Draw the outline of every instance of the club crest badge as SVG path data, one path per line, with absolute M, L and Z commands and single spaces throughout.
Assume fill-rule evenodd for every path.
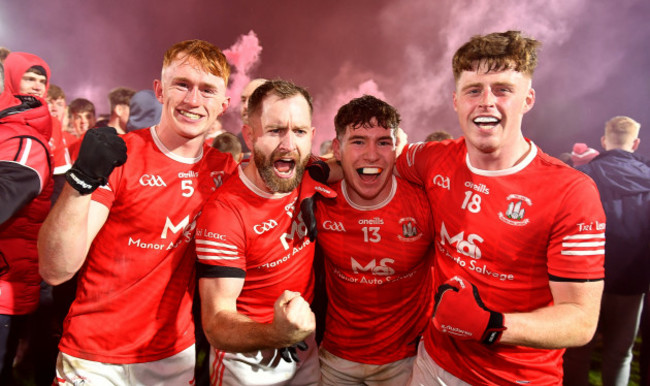
M 402 218 L 398 221 L 402 228 L 402 234 L 398 236 L 398 240 L 406 242 L 412 242 L 417 240 L 422 237 L 422 233 L 418 229 L 417 224 L 415 219 L 411 217 Z
M 532 201 L 528 198 L 524 196 L 515 194 L 511 194 L 506 198 L 507 202 L 507 208 L 505 212 L 499 212 L 498 215 L 500 220 L 510 225 L 517 226 L 523 226 L 528 224 L 530 220 L 526 216 L 526 210 L 532 205 Z

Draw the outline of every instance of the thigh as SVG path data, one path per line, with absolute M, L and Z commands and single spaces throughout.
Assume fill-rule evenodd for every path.
M 410 386 L 429 386 L 433 385 L 446 386 L 469 386 L 471 385 L 457 378 L 436 364 L 426 351 L 423 342 L 419 342 L 418 353 L 416 357 L 411 378 L 408 384 Z
M 153 385 L 190 385 L 194 378 L 195 356 L 195 346 L 193 345 L 188 348 L 170 357 L 155 361 L 125 365 L 129 368 L 130 378 L 130 385 L 140 385 L 144 386 Z
M 78 385 L 80 384 L 92 386 L 102 386 L 125 385 L 129 384 L 128 378 L 125 370 L 122 365 L 109 364 L 77 358 L 63 353 L 59 353 L 56 364 L 56 385 Z
M 286 362 L 280 356 L 278 350 L 262 350 L 246 353 L 236 353 L 226 352 L 212 348 L 210 354 L 210 385 L 235 386 L 249 385 L 270 386 L 290 385 L 294 386 L 303 385 L 316 385 L 320 376 L 318 361 L 317 347 L 313 334 L 307 341 L 308 351 L 298 351 L 299 362 Z

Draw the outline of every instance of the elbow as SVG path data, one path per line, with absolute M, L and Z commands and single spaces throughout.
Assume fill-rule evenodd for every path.
M 53 272 L 50 270 L 46 269 L 39 265 L 39 273 L 41 277 L 44 281 L 50 285 L 55 286 L 62 284 L 67 281 L 71 279 L 74 275 L 74 273 L 70 274 L 64 274 Z

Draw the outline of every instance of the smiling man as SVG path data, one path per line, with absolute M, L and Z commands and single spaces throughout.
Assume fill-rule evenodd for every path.
M 319 380 L 318 353 L 314 337 L 315 317 L 310 308 L 314 287 L 313 259 L 314 243 L 310 239 L 299 203 L 316 192 L 332 196 L 330 189 L 313 181 L 304 171 L 309 157 L 314 131 L 312 124 L 312 100 L 306 90 L 287 81 L 273 80 L 260 85 L 249 98 L 249 121 L 244 127 L 245 140 L 252 151 L 252 160 L 245 166 L 240 166 L 238 176 L 231 178 L 205 207 L 197 224 L 196 248 L 199 265 L 199 285 L 202 309 L 202 320 L 206 336 L 214 349 L 211 353 L 211 385 L 282 385 L 286 384 L 315 385 Z M 303 349 L 296 352 L 296 345 Z
M 548 156 L 522 134 L 522 119 L 535 103 L 532 75 L 537 63 L 538 42 L 515 31 L 474 37 L 457 51 L 452 61 L 456 87 L 452 100 L 463 134 L 459 140 L 410 144 L 397 160 L 397 169 L 402 176 L 425 187 L 432 210 L 436 231 L 434 269 L 435 306 L 433 320 L 428 327 L 415 364 L 411 385 L 522 384 L 562 384 L 561 348 L 584 345 L 590 340 L 596 328 L 604 275 L 603 263 L 605 218 L 595 183 L 585 175 Z
M 164 107 L 159 125 L 118 136 L 114 128 L 107 127 L 90 130 L 84 137 L 76 162 L 66 174 L 67 183 L 41 230 L 38 241 L 40 273 L 47 282 L 56 285 L 68 280 L 79 270 L 78 288 L 75 299 L 66 318 L 57 363 L 57 383 L 62 384 L 88 384 L 161 385 L 190 385 L 194 383 L 194 328 L 191 311 L 195 280 L 193 241 L 196 217 L 209 196 L 236 167 L 233 157 L 204 145 L 204 135 L 228 105 L 229 99 L 225 94 L 230 71 L 225 56 L 218 48 L 205 41 L 191 40 L 175 44 L 165 53 L 161 79 L 154 81 L 155 94 Z
M 339 109 L 335 119 L 336 137 L 333 142 L 333 154 L 341 163 L 345 180 L 331 186 L 337 193 L 337 200 L 317 200 L 318 245 L 324 255 L 328 301 L 324 336 L 320 352 L 322 385 L 370 384 L 375 385 L 404 385 L 410 377 L 419 339 L 431 315 L 432 301 L 431 264 L 433 233 L 431 210 L 423 189 L 393 175 L 396 149 L 396 133 L 400 120 L 398 112 L 389 104 L 372 96 L 366 95 L 351 101 Z

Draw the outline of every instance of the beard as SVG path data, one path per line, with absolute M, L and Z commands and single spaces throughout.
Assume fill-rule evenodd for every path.
M 261 150 L 254 145 L 253 148 L 253 159 L 261 177 L 270 191 L 277 193 L 288 193 L 297 188 L 301 181 L 309 159 L 308 155 L 302 160 L 298 151 L 290 153 L 282 152 L 275 150 L 268 156 L 265 156 Z M 274 171 L 274 162 L 279 159 L 286 157 L 290 157 L 294 159 L 295 174 L 290 178 L 279 178 Z

